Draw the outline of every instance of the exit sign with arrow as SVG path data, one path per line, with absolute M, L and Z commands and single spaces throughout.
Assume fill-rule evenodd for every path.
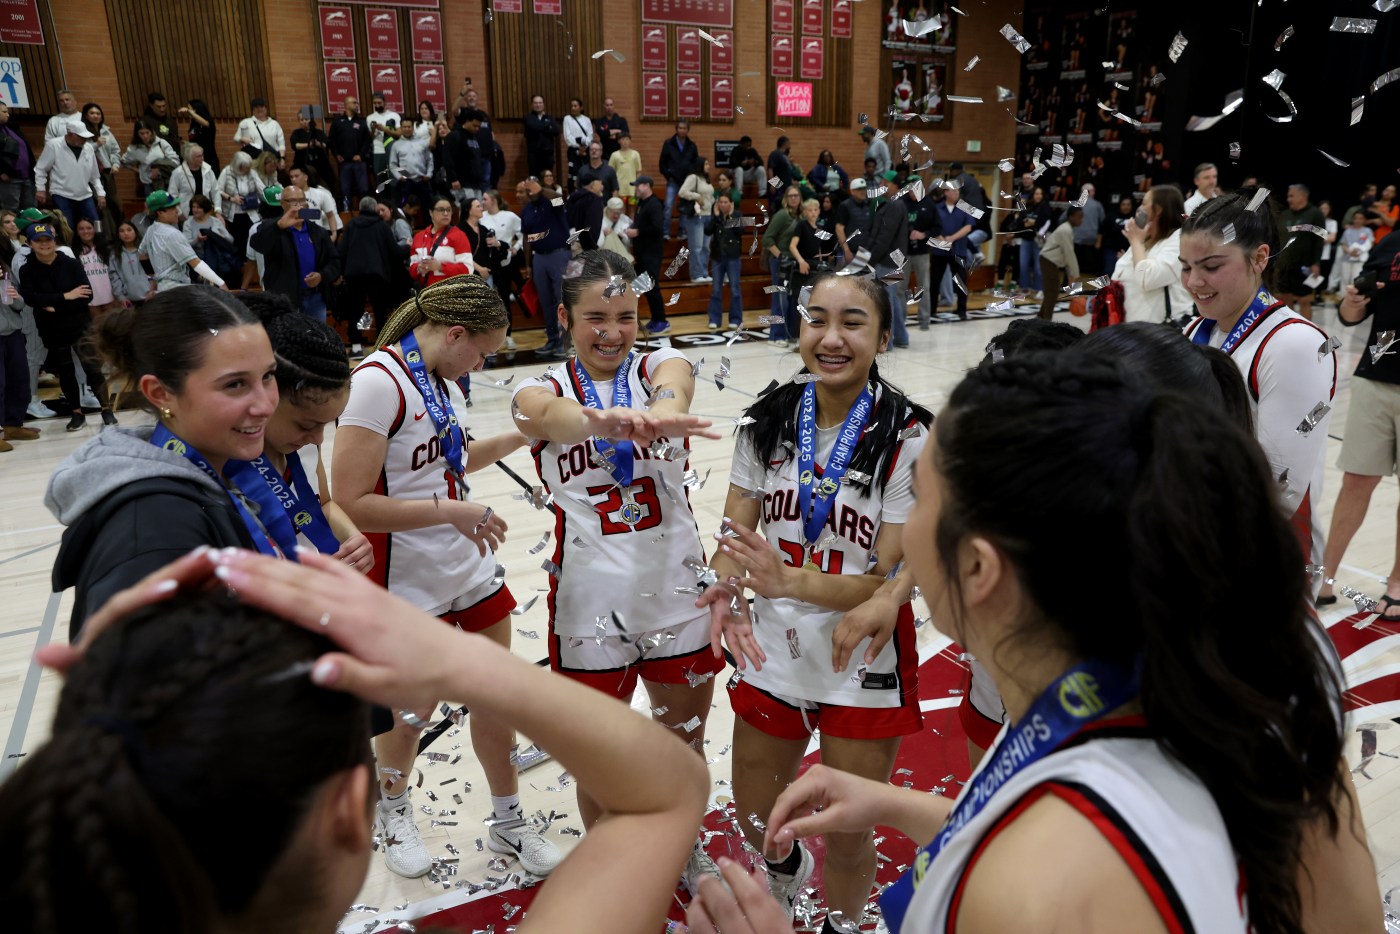
M 21 59 L 10 57 L 0 57 L 0 99 L 11 108 L 26 109 L 30 107 Z

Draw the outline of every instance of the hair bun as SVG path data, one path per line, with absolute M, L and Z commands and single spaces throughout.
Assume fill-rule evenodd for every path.
M 291 314 L 299 314 L 299 310 L 293 306 L 287 298 L 279 293 L 267 291 L 237 291 L 234 296 L 255 313 L 260 321 L 265 327 L 278 318 Z

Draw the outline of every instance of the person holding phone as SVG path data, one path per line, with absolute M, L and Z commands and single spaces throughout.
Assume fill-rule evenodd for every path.
M 264 257 L 263 285 L 265 290 L 281 293 L 304 313 L 318 321 L 326 319 L 325 288 L 341 276 L 340 258 L 326 231 L 316 223 L 307 223 L 317 211 L 309 208 L 305 192 L 297 186 L 282 188 L 268 187 L 262 195 L 266 204 L 280 204 L 283 214 L 275 223 L 265 222 L 250 237 L 250 246 Z

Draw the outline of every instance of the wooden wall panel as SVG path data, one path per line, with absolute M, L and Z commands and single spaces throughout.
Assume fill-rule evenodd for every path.
M 66 86 L 50 0 L 39 0 L 38 7 L 44 43 L 39 45 L 0 43 L 0 56 L 18 58 L 21 62 L 30 108 L 11 107 L 12 112 L 17 115 L 47 116 L 53 113 L 58 89 Z
M 534 15 L 527 1 L 524 13 L 494 13 L 490 23 L 485 27 L 489 56 L 492 115 L 496 120 L 523 120 L 533 94 L 543 95 L 548 113 L 558 117 L 568 112 L 569 97 L 580 96 L 590 117 L 601 113 L 604 90 L 604 63 L 591 57 L 594 52 L 611 47 L 611 42 L 604 38 L 601 2 L 565 2 L 562 17 Z M 625 56 L 635 55 L 634 49 L 618 49 Z
M 165 0 L 106 0 L 123 113 L 138 116 L 145 110 L 147 93 L 158 90 L 167 96 L 172 110 L 192 98 L 204 99 L 216 119 L 236 120 L 248 115 L 251 97 L 267 97 L 270 110 L 277 112 L 273 99 L 267 25 L 261 0 L 202 0 L 196 4 L 170 3 Z M 302 36 L 297 40 L 308 44 L 316 39 Z

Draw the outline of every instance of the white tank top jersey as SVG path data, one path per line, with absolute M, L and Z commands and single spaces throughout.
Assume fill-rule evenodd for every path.
M 834 631 L 844 613 L 793 599 L 756 596 L 753 603 L 754 633 L 767 658 L 761 670 L 746 670 L 742 680 L 764 691 L 803 700 L 860 708 L 894 708 L 902 705 L 905 673 L 918 667 L 899 657 L 899 639 L 892 639 L 870 665 L 864 664 L 863 653 L 854 652 L 844 672 L 832 672 L 831 653 Z M 824 529 L 837 535 L 836 545 L 812 555 L 822 573 L 862 575 L 875 566 L 875 543 L 884 524 L 904 524 L 914 504 L 913 469 L 928 434 L 910 412 L 904 428 L 917 427 L 919 434 L 898 443 L 886 466 L 887 480 L 882 495 L 873 485 L 841 484 Z M 761 492 L 761 520 L 764 534 L 790 567 L 805 564 L 798 492 L 798 470 L 796 456 L 760 464 L 748 434 L 736 443 L 730 484 L 746 491 Z M 829 458 L 842 425 L 818 430 L 815 457 L 818 478 Z
M 1321 565 L 1325 535 L 1318 512 L 1323 492 L 1330 411 L 1306 433 L 1297 430 L 1319 403 L 1333 405 L 1338 375 L 1336 353 L 1320 351 L 1329 338 L 1326 332 L 1281 304 L 1259 319 L 1229 354 L 1244 378 L 1249 393 L 1256 437 L 1270 462 L 1272 475 L 1277 479 L 1287 471 L 1286 484 L 1279 484 L 1283 503 L 1301 542 L 1311 541 L 1307 563 Z M 1220 349 L 1228 335 L 1227 330 L 1216 327 L 1209 338 L 1209 345 Z M 1188 337 L 1194 335 L 1205 319 L 1196 317 L 1184 330 Z
M 635 451 L 631 495 L 640 513 L 634 526 L 623 521 L 624 497 L 607 468 L 594 462 L 595 448 L 591 439 L 572 445 L 535 441 L 530 448 L 544 488 L 554 495 L 556 515 L 550 559 L 562 570 L 550 579 L 548 602 L 553 631 L 560 636 L 596 636 L 598 616 L 620 613 L 629 632 L 652 631 L 697 620 L 708 626 L 708 610 L 695 608 L 693 595 L 675 593 L 675 587 L 696 587 L 696 575 L 682 564 L 687 556 L 706 558 L 684 483 L 688 462 L 689 440 L 680 444 L 688 454 L 670 462 L 653 456 L 644 448 Z M 642 408 L 653 392 L 652 379 L 660 366 L 671 359 L 686 359 L 682 352 L 668 348 L 634 356 L 627 374 L 634 408 Z M 581 403 L 582 393 L 571 366 L 563 363 L 546 375 L 521 382 L 514 394 L 536 387 Z M 615 381 L 594 381 L 595 392 L 604 408 L 612 408 Z
M 1129 866 L 1162 918 L 1166 931 L 1200 934 L 1243 934 L 1249 929 L 1244 881 L 1220 811 L 1204 784 L 1193 773 L 1164 752 L 1139 717 L 1105 721 L 1080 733 L 1078 740 L 1014 775 L 934 859 L 914 868 L 916 887 L 900 930 L 904 932 L 954 932 L 966 875 L 984 848 L 1023 809 L 1046 794 L 1060 798 L 1093 823 Z M 995 760 L 1011 729 L 1006 726 L 960 795 L 967 795 L 979 777 Z
M 338 425 L 366 428 L 388 438 L 388 451 L 373 492 L 402 500 L 443 499 L 468 500 L 469 495 L 447 469 L 433 423 L 407 366 L 395 347 L 372 352 L 352 373 L 350 398 Z M 371 578 L 420 609 L 431 610 L 451 603 L 455 598 L 480 586 L 495 573 L 495 557 L 489 548 L 482 558 L 475 543 L 449 524 L 395 533 L 365 533 L 374 547 L 375 563 Z M 440 400 L 445 394 L 459 420 L 467 405 L 457 384 L 433 376 Z M 464 469 L 469 451 L 463 457 Z

